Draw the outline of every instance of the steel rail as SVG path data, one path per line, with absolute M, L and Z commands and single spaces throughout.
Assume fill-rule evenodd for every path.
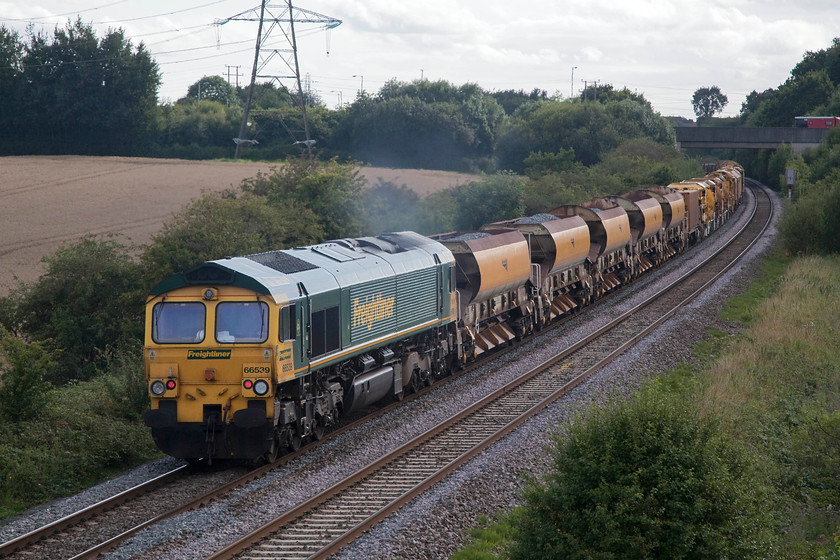
M 41 540 L 56 533 L 63 531 L 86 520 L 118 506 L 141 495 L 145 494 L 182 476 L 188 465 L 183 465 L 172 470 L 91 505 L 4 543 L 0 544 L 0 557 L 5 556 Z

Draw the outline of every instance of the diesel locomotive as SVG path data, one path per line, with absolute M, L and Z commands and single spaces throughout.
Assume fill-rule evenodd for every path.
M 171 456 L 187 459 L 270 459 L 308 439 L 318 439 L 341 417 L 389 397 L 398 399 L 503 344 L 528 335 L 561 316 L 578 310 L 704 238 L 727 220 L 743 196 L 744 170 L 735 162 L 726 162 L 705 177 L 556 208 L 547 213 L 486 225 L 479 230 L 426 237 L 412 232 L 399 232 L 205 262 L 160 282 L 147 298 L 144 361 L 151 405 L 144 418 L 159 448 Z

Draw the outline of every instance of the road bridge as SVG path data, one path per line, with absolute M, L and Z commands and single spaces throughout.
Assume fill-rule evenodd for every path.
M 807 148 L 813 148 L 819 145 L 831 129 L 784 127 L 675 127 L 676 139 L 678 148 L 718 148 L 776 149 L 781 144 L 791 144 L 795 153 L 800 153 Z

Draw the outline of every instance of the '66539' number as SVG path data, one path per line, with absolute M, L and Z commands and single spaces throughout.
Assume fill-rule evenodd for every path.
M 259 375 L 260 374 L 270 374 L 270 366 L 243 366 L 243 374 L 251 374 L 251 375 L 255 374 Z

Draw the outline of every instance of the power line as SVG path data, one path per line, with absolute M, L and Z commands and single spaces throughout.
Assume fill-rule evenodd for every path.
M 118 20 L 90 22 L 95 25 L 127 23 L 165 16 L 178 14 L 204 8 L 229 1 L 230 0 L 218 0 L 193 7 L 163 13 Z M 48 16 L 34 16 L 30 18 L 4 18 L 5 21 L 13 21 L 27 23 L 36 20 L 47 20 L 57 18 L 61 18 L 90 11 L 97 10 L 119 4 L 129 0 L 119 0 L 119 1 L 99 7 L 83 10 Z
M 35 16 L 27 19 L 3 18 L 5 21 L 9 21 L 28 22 L 34 20 L 47 19 L 65 17 L 102 9 L 127 2 L 129 0 L 118 0 L 118 1 L 92 8 L 64 13 L 65 14 L 59 14 L 48 16 Z

